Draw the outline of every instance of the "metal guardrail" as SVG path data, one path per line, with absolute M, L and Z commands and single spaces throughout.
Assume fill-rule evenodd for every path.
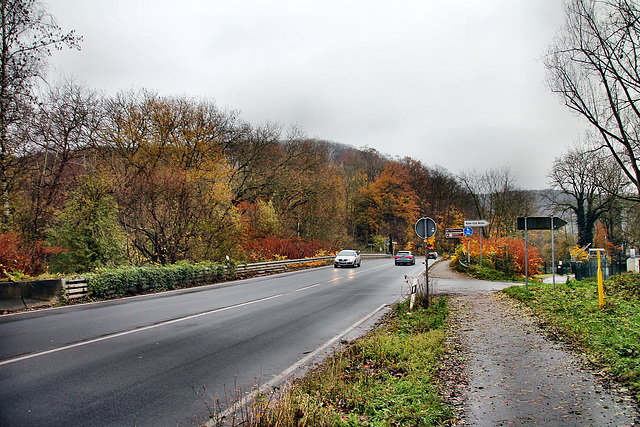
M 287 266 L 298 264 L 303 264 L 316 262 L 329 261 L 333 260 L 335 256 L 328 256 L 324 257 L 308 258 L 289 260 L 272 261 L 266 262 L 240 264 L 236 265 L 236 275 L 241 276 L 279 272 L 287 271 Z M 81 277 L 64 279 L 62 284 L 66 291 L 67 298 L 71 300 L 83 297 L 87 295 L 87 282 L 85 278 Z M 391 256 L 387 254 L 380 254 L 362 253 L 361 257 L 366 259 L 387 258 Z
M 300 264 L 323 261 L 333 260 L 334 256 L 328 257 L 306 258 L 302 259 L 286 260 L 274 261 L 236 265 L 236 275 L 242 275 L 252 273 L 258 274 L 262 273 L 278 271 L 285 271 L 288 265 Z

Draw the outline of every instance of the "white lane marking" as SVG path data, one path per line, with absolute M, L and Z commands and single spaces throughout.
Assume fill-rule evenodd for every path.
M 319 283 L 311 285 L 301 288 L 295 290 L 294 292 L 299 292 L 310 289 L 316 287 L 317 287 L 323 284 L 324 283 L 329 283 L 332 281 L 328 281 L 328 282 Z
M 250 305 L 281 297 L 286 294 L 282 293 L 252 301 L 242 303 L 226 307 L 219 308 L 196 314 L 176 319 L 166 321 L 152 325 L 131 330 L 112 334 L 60 347 L 40 352 L 28 354 L 1 361 L 0 366 L 2 366 L 21 361 L 54 353 L 71 349 L 128 335 L 149 330 L 163 326 L 169 325 L 185 321 L 204 316 Z
M 388 304 L 383 304 L 370 313 L 341 332 L 326 342 L 311 353 L 302 358 L 279 374 L 275 376 L 269 381 L 245 396 L 244 398 L 233 404 L 219 415 L 219 420 L 228 417 L 237 411 L 242 409 L 258 395 L 280 383 L 293 372 L 306 364 L 312 359 L 331 346 L 337 341 L 342 338 L 386 307 Z M 210 427 L 214 427 L 216 420 L 210 420 L 204 425 Z
M 365 270 L 355 271 L 349 272 L 351 273 L 347 276 L 335 277 L 329 280 L 317 283 L 310 285 L 297 289 L 292 292 L 299 292 L 313 288 L 324 284 L 336 282 L 342 279 L 351 279 L 354 275 L 364 273 L 367 271 L 377 269 L 385 266 L 382 266 L 372 267 Z

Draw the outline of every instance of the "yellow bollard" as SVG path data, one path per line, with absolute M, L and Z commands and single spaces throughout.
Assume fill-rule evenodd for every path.
M 601 262 L 600 251 L 597 252 L 598 260 L 598 264 L 597 279 L 598 283 L 599 301 L 599 306 L 601 309 L 604 305 L 604 297 L 603 282 L 603 278 L 601 266 Z

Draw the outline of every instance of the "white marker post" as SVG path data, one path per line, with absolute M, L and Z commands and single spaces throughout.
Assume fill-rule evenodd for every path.
M 554 219 L 555 218 L 551 217 L 551 232 L 552 254 L 552 265 L 553 285 L 553 289 L 555 292 L 556 284 L 556 275 L 555 260 L 555 256 L 554 235 Z

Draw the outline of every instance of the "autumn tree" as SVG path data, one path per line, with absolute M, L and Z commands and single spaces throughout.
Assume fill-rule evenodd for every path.
M 234 204 L 237 205 L 248 202 L 252 204 L 269 197 L 276 180 L 288 161 L 280 143 L 282 139 L 282 128 L 276 124 L 268 123 L 258 127 L 254 127 L 240 121 L 233 115 L 232 117 L 220 124 L 220 140 L 224 157 L 230 168 L 229 184 L 232 191 Z
M 468 194 L 459 184 L 454 175 L 443 168 L 438 166 L 434 167 L 428 167 L 421 162 L 410 157 L 406 157 L 400 162 L 407 171 L 411 186 L 418 197 L 421 211 L 424 215 L 438 215 L 445 212 L 452 206 L 456 206 L 459 210 L 463 210 L 468 202 Z
M 253 239 L 260 238 L 264 238 L 272 236 L 280 236 L 282 232 L 282 223 L 275 209 L 271 200 L 267 201 L 260 200 L 257 203 L 250 207 L 245 208 L 245 214 L 248 223 L 247 226 L 249 233 L 248 238 Z
M 611 255 L 616 252 L 620 249 L 612 240 L 610 234 L 608 233 L 607 226 L 602 222 L 598 222 L 595 227 L 594 238 L 593 242 L 594 244 L 594 248 L 600 248 L 604 249 L 606 254 Z
M 237 221 L 235 211 L 232 205 L 229 184 L 229 169 L 223 157 L 219 141 L 219 123 L 225 120 L 222 114 L 213 104 L 204 101 L 198 102 L 182 98 L 166 98 L 144 91 L 136 94 L 121 94 L 108 102 L 107 119 L 103 127 L 102 138 L 107 145 L 103 152 L 105 164 L 109 167 L 119 212 L 120 223 L 128 234 L 134 247 L 145 260 L 163 264 L 176 262 L 181 259 L 218 258 L 225 255 L 219 251 L 230 249 Z
M 377 235 L 390 235 L 397 240 L 399 245 L 404 245 L 413 238 L 413 226 L 419 217 L 419 210 L 417 198 L 409 183 L 410 178 L 406 170 L 398 162 L 389 162 L 381 175 L 363 191 L 357 204 L 357 225 L 360 233 L 368 238 Z
M 12 178 L 12 167 L 16 157 L 22 155 L 24 141 L 20 137 L 18 130 L 20 123 L 24 119 L 25 111 L 34 101 L 33 89 L 37 78 L 44 76 L 46 60 L 51 54 L 52 49 L 60 49 L 64 47 L 79 48 L 80 39 L 74 32 L 64 33 L 57 24 L 53 16 L 47 13 L 37 0 L 1 0 L 0 5 L 0 20 L 2 27 L 0 35 L 0 180 L 2 203 L 1 222 L 5 230 L 8 225 L 11 213 L 10 196 L 10 182 Z
M 249 218 L 256 213 L 256 208 L 265 202 L 271 204 L 282 225 L 281 229 L 282 237 L 291 238 L 335 240 L 339 234 L 344 234 L 343 223 L 344 207 L 341 202 L 343 194 L 340 179 L 330 161 L 326 143 L 307 137 L 301 129 L 294 127 L 285 130 L 280 126 L 268 123 L 256 128 L 237 122 L 238 129 L 227 133 L 228 138 L 222 144 L 225 158 L 231 167 L 230 180 L 233 196 L 233 202 L 244 216 Z
M 435 234 L 435 247 L 440 251 L 454 251 L 456 241 L 446 238 L 444 229 L 462 227 L 466 215 L 470 210 L 469 195 L 461 186 L 453 175 L 443 168 L 439 167 L 429 167 L 416 160 L 407 157 L 401 161 L 409 176 L 410 184 L 417 198 L 420 209 L 420 216 L 427 216 L 433 218 L 441 232 Z
M 325 143 L 299 135 L 292 135 L 283 144 L 284 154 L 283 158 L 287 160 L 281 173 L 278 178 L 273 197 L 274 202 L 280 212 L 284 222 L 294 227 L 289 228 L 290 233 L 303 238 L 331 241 L 340 240 L 345 233 L 344 223 L 345 219 L 345 196 L 338 173 L 330 162 L 327 149 Z
M 345 205 L 344 210 L 346 214 L 345 222 L 347 233 L 353 239 L 358 240 L 362 240 L 363 236 L 359 235 L 357 224 L 357 217 L 359 214 L 357 207 L 363 191 L 382 173 L 389 161 L 374 149 L 367 148 L 363 149 L 358 149 L 340 144 L 333 143 L 329 145 L 329 154 L 333 164 L 339 170 L 342 177 L 342 185 L 344 193 L 344 201 Z M 366 235 L 363 240 L 367 240 Z
M 380 175 L 386 168 L 390 159 L 383 155 L 375 149 L 368 147 L 364 147 L 360 149 L 356 149 L 352 147 L 347 147 L 341 144 L 333 143 L 332 142 L 329 155 L 333 158 L 335 164 L 346 170 L 352 171 L 356 171 L 365 175 L 368 182 L 371 182 L 380 176 Z
M 636 1 L 629 0 L 571 0 L 566 3 L 567 20 L 563 30 L 548 50 L 545 61 L 550 89 L 559 95 L 567 107 L 584 117 L 595 129 L 601 137 L 599 141 L 603 149 L 607 150 L 634 189 L 635 196 L 625 194 L 625 185 L 618 189 L 620 196 L 640 200 L 640 135 L 637 130 L 640 123 L 640 77 L 638 63 L 640 55 L 640 10 Z
M 640 203 L 628 200 L 617 199 L 612 204 L 611 208 L 600 217 L 599 221 L 605 227 L 607 236 L 610 242 L 619 247 L 637 247 L 640 242 Z
M 629 247 L 640 247 L 640 209 L 637 204 L 625 204 L 625 207 L 622 211 L 622 220 L 620 224 L 623 230 L 623 242 Z

